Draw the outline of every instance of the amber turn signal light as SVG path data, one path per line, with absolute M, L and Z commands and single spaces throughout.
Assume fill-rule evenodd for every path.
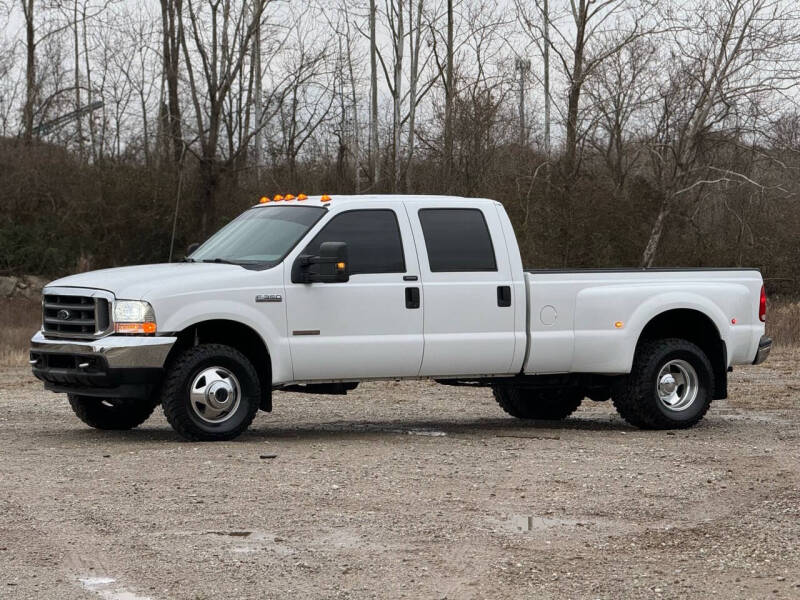
M 155 334 L 157 329 L 156 323 L 152 322 L 146 322 L 142 323 L 115 323 L 115 332 L 121 334 Z

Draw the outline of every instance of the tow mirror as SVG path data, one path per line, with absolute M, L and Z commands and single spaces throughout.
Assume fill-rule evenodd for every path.
M 348 282 L 350 277 L 347 244 L 343 242 L 323 242 L 320 247 L 318 256 L 301 255 L 295 262 L 292 272 L 292 283 L 327 283 Z

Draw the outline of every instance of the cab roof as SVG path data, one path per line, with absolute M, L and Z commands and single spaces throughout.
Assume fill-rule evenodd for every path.
M 281 199 L 276 201 L 272 198 L 265 197 L 268 201 L 256 204 L 253 208 L 277 205 L 292 205 L 323 206 L 349 204 L 357 202 L 361 203 L 372 200 L 404 202 L 409 200 L 422 201 L 433 206 L 440 204 L 449 204 L 460 201 L 480 201 L 488 203 L 496 203 L 495 200 L 483 198 L 469 198 L 457 196 L 431 195 L 389 194 L 378 194 L 342 195 L 337 194 L 329 196 L 322 195 L 307 196 L 304 200 L 299 200 L 295 197 L 289 200 Z

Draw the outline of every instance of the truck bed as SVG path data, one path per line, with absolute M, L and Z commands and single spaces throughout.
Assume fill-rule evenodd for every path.
M 525 269 L 525 282 L 527 291 L 529 347 L 523 369 L 528 374 L 579 372 L 592 373 L 622 374 L 630 371 L 638 337 L 651 320 L 672 307 L 701 312 L 711 320 L 729 349 L 728 365 L 749 363 L 757 351 L 762 329 L 758 316 L 758 305 L 752 300 L 759 297 L 763 279 L 757 269 L 662 268 L 630 269 Z

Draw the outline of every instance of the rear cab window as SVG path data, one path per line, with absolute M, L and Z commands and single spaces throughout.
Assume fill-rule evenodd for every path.
M 487 223 L 482 210 L 474 208 L 428 208 L 417 211 L 425 243 L 431 273 L 456 272 L 493 272 L 498 270 L 493 244 Z

